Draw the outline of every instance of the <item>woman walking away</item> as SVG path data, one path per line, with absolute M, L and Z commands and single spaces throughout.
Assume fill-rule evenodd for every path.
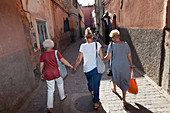
M 84 72 L 86 76 L 88 83 L 88 89 L 91 93 L 93 96 L 94 109 L 98 109 L 100 105 L 99 98 L 99 92 L 100 82 L 102 74 L 99 74 L 97 70 L 96 59 L 96 44 L 97 46 L 97 50 L 99 53 L 102 60 L 104 60 L 102 51 L 101 46 L 102 45 L 98 42 L 93 42 L 93 36 L 91 31 L 90 28 L 88 28 L 85 30 L 85 34 L 86 42 L 87 43 L 81 44 L 79 51 L 79 55 L 73 68 L 73 70 L 76 70 L 76 68 L 79 64 L 81 61 L 83 56 L 84 62 Z
M 48 39 L 43 42 L 43 46 L 46 50 L 45 52 L 41 54 L 40 59 L 40 72 L 42 76 L 41 77 L 41 78 L 46 80 L 48 93 L 47 96 L 47 113 L 52 113 L 52 109 L 50 108 L 53 108 L 53 97 L 55 89 L 55 81 L 57 84 L 58 90 L 59 92 L 60 100 L 64 100 L 67 97 L 64 92 L 64 87 L 63 78 L 61 77 L 60 76 L 58 68 L 57 59 L 56 60 L 55 50 L 51 49 L 54 47 L 54 42 L 50 39 Z M 68 61 L 63 58 L 59 51 L 57 51 L 57 56 L 60 61 L 64 64 L 70 67 L 71 69 L 72 67 L 72 66 Z M 42 75 L 44 64 L 45 66 L 45 68 L 44 75 Z
M 126 105 L 126 101 L 125 96 L 126 96 L 126 92 L 129 87 L 130 76 L 133 65 L 132 64 L 131 54 L 129 44 L 128 46 L 127 42 L 120 41 L 120 34 L 118 30 L 112 30 L 110 34 L 111 39 L 112 37 L 112 42 L 109 44 L 107 54 L 104 58 L 105 60 L 109 60 L 111 59 L 112 78 L 114 88 L 113 86 L 112 91 L 115 92 L 116 92 L 116 85 L 122 90 L 123 98 L 123 103 L 124 107 Z

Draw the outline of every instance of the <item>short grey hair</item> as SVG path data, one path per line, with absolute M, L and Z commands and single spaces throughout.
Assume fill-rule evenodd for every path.
M 47 39 L 43 42 L 43 46 L 45 49 L 49 48 L 53 48 L 54 47 L 54 43 L 51 39 Z

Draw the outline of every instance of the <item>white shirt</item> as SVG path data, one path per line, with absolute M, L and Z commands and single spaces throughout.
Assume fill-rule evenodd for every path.
M 96 66 L 97 68 L 96 61 L 96 42 L 91 42 L 93 43 L 87 43 L 81 44 L 80 49 L 79 51 L 83 53 L 84 65 L 83 63 L 84 68 L 84 72 L 88 72 L 95 68 Z M 101 45 L 98 41 L 97 44 L 97 52 L 99 52 Z

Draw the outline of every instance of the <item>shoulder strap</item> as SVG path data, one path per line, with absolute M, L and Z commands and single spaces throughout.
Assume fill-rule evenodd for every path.
M 96 45 L 96 59 L 97 57 L 97 42 L 95 43 Z
M 113 58 L 113 53 L 112 42 L 111 43 L 111 44 L 112 56 Z M 111 68 L 112 66 L 112 57 L 111 59 Z
M 55 55 L 57 60 L 57 64 L 59 61 L 57 54 L 57 50 L 55 50 Z

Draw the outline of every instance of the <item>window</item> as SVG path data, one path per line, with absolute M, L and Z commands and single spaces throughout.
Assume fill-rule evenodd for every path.
M 77 0 L 73 0 L 73 6 L 77 8 L 78 8 L 78 4 Z
M 66 32 L 70 30 L 69 27 L 69 21 L 67 17 L 64 21 L 64 32 Z

